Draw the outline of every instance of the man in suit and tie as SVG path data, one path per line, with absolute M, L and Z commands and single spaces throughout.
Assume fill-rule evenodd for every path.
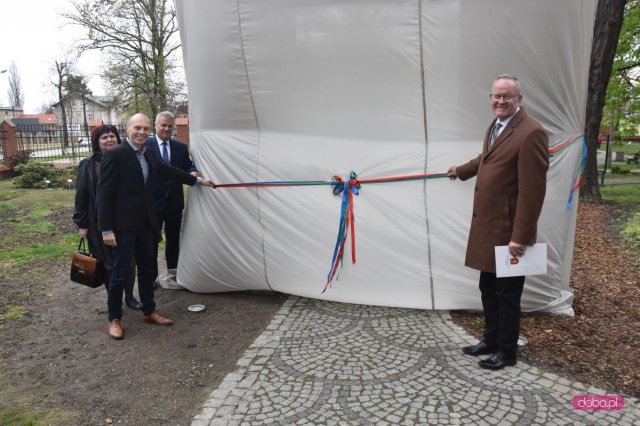
M 481 292 L 486 327 L 483 340 L 478 344 L 462 348 L 463 353 L 474 356 L 492 354 L 489 358 L 479 361 L 480 368 L 497 370 L 510 365 L 515 365 L 521 313 L 520 301 L 525 281 L 525 276 L 496 278 L 494 246 L 508 245 L 509 253 L 514 257 L 523 256 L 526 246 L 535 244 L 537 223 L 543 204 L 546 188 L 546 175 L 549 164 L 548 137 L 541 125 L 520 107 L 523 98 L 517 77 L 505 74 L 497 77 L 490 93 L 490 103 L 495 116 L 485 135 L 482 153 L 466 164 L 449 168 L 447 173 L 451 180 L 458 178 L 464 181 L 476 176 L 473 211 L 466 255 L 465 265 L 480 271 L 479 287 Z
M 164 227 L 165 235 L 165 256 L 168 270 L 175 270 L 178 264 L 181 226 L 184 206 L 184 196 L 182 183 L 174 180 L 164 180 L 158 183 L 154 196 L 154 208 L 160 230 Z M 155 121 L 155 136 L 151 136 L 146 142 L 146 146 L 154 152 L 157 158 L 161 159 L 165 164 L 169 164 L 195 176 L 199 176 L 189 156 L 188 146 L 172 138 L 175 125 L 175 117 L 170 111 L 164 111 L 157 114 Z M 157 255 L 158 246 L 156 243 L 155 250 Z
M 135 256 L 138 270 L 138 286 L 143 309 L 144 321 L 158 325 L 171 325 L 172 321 L 159 314 L 155 308 L 153 284 L 157 276 L 157 259 L 154 255 L 154 245 L 159 239 L 159 231 L 153 205 L 153 195 L 159 179 L 170 179 L 189 185 L 197 184 L 215 187 L 213 182 L 192 175 L 179 169 L 169 166 L 158 160 L 153 152 L 144 146 L 150 132 L 150 121 L 146 115 L 139 113 L 134 115 L 128 120 L 126 129 L 128 138 L 120 145 L 106 152 L 103 157 L 97 192 L 98 226 L 102 233 L 105 244 L 112 247 L 113 269 L 108 289 L 108 312 L 109 323 L 108 334 L 115 339 L 121 339 L 125 333 L 121 323 L 123 287 L 126 282 L 130 263 Z

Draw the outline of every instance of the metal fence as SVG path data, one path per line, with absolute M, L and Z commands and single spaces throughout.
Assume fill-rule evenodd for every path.
M 62 125 L 54 124 L 20 124 L 16 126 L 18 138 L 18 145 L 20 150 L 26 150 L 30 151 L 31 160 L 51 162 L 63 162 L 68 163 L 77 162 L 88 156 L 92 153 L 90 137 L 90 130 L 83 125 L 78 124 L 68 125 L 66 135 Z M 125 136 L 124 129 L 124 125 L 117 125 L 121 137 Z

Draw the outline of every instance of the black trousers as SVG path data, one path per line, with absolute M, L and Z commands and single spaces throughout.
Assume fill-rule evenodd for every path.
M 128 278 L 124 285 L 125 300 L 129 300 L 134 298 L 133 291 L 135 283 L 136 271 L 136 264 L 134 259 L 130 267 L 129 274 Z M 109 286 L 112 274 L 112 269 L 105 269 L 104 272 L 105 276 L 105 280 L 104 284 L 108 294 Z
M 165 253 L 167 269 L 173 269 L 177 268 L 180 248 L 180 235 L 182 220 L 182 209 L 178 209 L 170 206 L 168 206 L 163 212 L 156 212 L 157 223 L 161 230 L 164 226 L 165 234 Z M 156 260 L 157 259 L 158 249 L 158 243 L 156 243 L 154 248 Z
M 136 232 L 115 231 L 117 246 L 113 248 L 112 254 L 113 258 L 113 269 L 108 291 L 108 298 L 109 320 L 122 318 L 122 299 L 124 287 L 128 279 L 133 259 L 135 259 L 137 265 L 139 293 L 143 307 L 143 314 L 148 315 L 155 311 L 154 290 L 153 285 L 157 275 L 157 258 L 153 257 L 154 235 L 153 227 L 145 227 L 142 231 Z
M 481 294 L 486 326 L 484 341 L 491 346 L 496 346 L 509 357 L 516 356 L 517 342 L 519 335 L 521 312 L 520 302 L 525 280 L 525 276 L 497 278 L 495 273 L 481 271 L 479 285 Z

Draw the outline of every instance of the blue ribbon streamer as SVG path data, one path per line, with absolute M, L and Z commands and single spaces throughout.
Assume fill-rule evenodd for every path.
M 572 202 L 574 193 L 577 188 L 576 183 L 580 178 L 582 174 L 587 155 L 587 141 L 585 135 L 582 136 L 583 142 L 583 148 L 581 161 L 579 169 L 577 174 L 574 178 L 572 184 L 572 189 L 571 189 L 568 201 L 567 208 L 569 211 L 572 207 Z

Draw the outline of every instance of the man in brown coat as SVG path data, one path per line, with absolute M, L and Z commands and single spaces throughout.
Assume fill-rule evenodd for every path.
M 525 280 L 525 276 L 496 278 L 494 246 L 508 245 L 510 254 L 515 257 L 524 255 L 525 246 L 535 244 L 537 223 L 543 204 L 546 188 L 546 175 L 549 163 L 548 142 L 547 134 L 538 122 L 529 116 L 520 105 L 523 99 L 517 78 L 508 74 L 496 77 L 490 96 L 490 103 L 496 118 L 489 127 L 485 135 L 482 153 L 474 159 L 463 165 L 450 167 L 447 173 L 451 180 L 458 178 L 466 180 L 477 175 L 471 225 L 467 248 L 465 265 L 480 271 L 479 287 L 481 292 L 486 328 L 483 341 L 475 345 L 462 348 L 464 353 L 472 356 L 494 354 L 479 363 L 482 368 L 497 370 L 509 365 L 515 365 L 517 360 L 516 353 L 521 313 L 520 302 Z

